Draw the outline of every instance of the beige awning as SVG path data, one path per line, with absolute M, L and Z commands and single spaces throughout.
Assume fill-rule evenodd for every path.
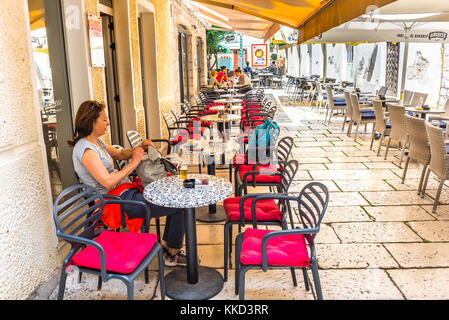
M 298 42 L 301 43 L 345 22 L 353 19 L 365 13 L 374 6 L 381 7 L 397 0 L 238 0 L 189 0 L 207 21 L 223 30 L 227 30 L 258 37 L 267 40 L 278 31 L 281 25 L 299 30 Z

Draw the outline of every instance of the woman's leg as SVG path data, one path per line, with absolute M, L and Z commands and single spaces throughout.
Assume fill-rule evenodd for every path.
M 150 214 L 152 218 L 166 216 L 166 221 L 163 239 L 167 244 L 170 249 L 181 249 L 183 245 L 185 229 L 184 222 L 184 213 L 183 209 L 175 208 L 171 208 L 155 205 L 147 201 L 137 189 L 131 189 L 124 192 L 120 197 L 126 200 L 137 200 L 146 203 L 150 209 Z M 145 214 L 145 213 L 142 207 L 130 205 L 124 205 L 124 209 L 127 214 L 128 218 L 142 218 Z

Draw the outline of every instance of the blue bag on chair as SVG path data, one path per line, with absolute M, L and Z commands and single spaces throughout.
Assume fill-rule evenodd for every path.
M 248 147 L 249 155 L 249 159 L 254 159 L 254 155 L 257 160 L 258 158 L 258 153 L 254 152 L 259 148 L 266 150 L 266 155 L 269 155 L 269 148 L 272 143 L 271 139 L 279 134 L 279 129 L 278 125 L 271 120 L 266 120 L 264 123 L 256 127 L 252 133 L 248 140 Z

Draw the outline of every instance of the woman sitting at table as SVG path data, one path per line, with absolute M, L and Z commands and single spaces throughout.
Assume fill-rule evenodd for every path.
M 139 185 L 131 181 L 128 177 L 140 163 L 145 150 L 150 146 L 154 146 L 151 141 L 145 139 L 141 147 L 125 150 L 119 150 L 104 143 L 99 138 L 105 134 L 109 126 L 109 121 L 104 104 L 96 101 L 85 101 L 80 106 L 77 112 L 75 122 L 75 134 L 72 139 L 66 142 L 74 149 L 72 157 L 75 170 L 81 182 L 94 188 L 102 194 L 116 195 L 125 200 L 136 200 L 146 203 L 150 210 L 151 217 L 167 216 L 163 239 L 165 266 L 187 265 L 186 255 L 181 249 L 183 245 L 184 233 L 184 214 L 182 209 L 168 208 L 155 205 L 146 201 L 139 189 Z M 122 205 L 127 216 L 127 226 L 130 231 L 138 231 L 146 213 L 142 207 L 133 205 Z M 120 227 L 120 215 L 105 210 L 101 220 L 109 227 L 114 229 Z M 119 171 L 114 169 L 113 160 L 130 160 L 128 164 Z M 138 220 L 141 224 L 136 227 Z
M 238 68 L 235 73 L 238 79 L 238 84 L 241 85 L 250 85 L 251 83 L 247 75 L 241 72 L 242 71 Z
M 209 75 L 210 75 L 209 81 L 209 85 L 215 86 L 213 85 L 221 86 L 222 80 L 220 81 L 221 82 L 217 81 L 217 76 L 218 72 L 216 70 L 212 70 Z

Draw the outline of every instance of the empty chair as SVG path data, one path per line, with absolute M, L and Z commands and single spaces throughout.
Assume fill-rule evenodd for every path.
M 374 110 L 364 110 L 364 112 L 361 111 L 359 103 L 359 99 L 357 94 L 350 94 L 351 103 L 352 111 L 352 120 L 357 123 L 354 139 L 355 142 L 357 139 L 360 124 L 364 124 L 365 126 L 365 132 L 367 124 L 372 123 L 373 125 L 373 133 L 374 131 L 375 117 Z
M 405 107 L 395 104 L 387 104 L 388 109 L 390 117 L 391 126 L 391 130 L 390 135 L 388 139 L 385 153 L 384 160 L 386 160 L 391 141 L 392 139 L 398 141 L 401 151 L 400 166 L 402 162 L 405 149 L 408 144 L 408 138 L 407 127 L 405 121 Z
M 404 90 L 403 96 L 401 100 L 401 105 L 405 106 L 409 106 L 413 95 L 413 93 L 412 91 Z
M 424 93 L 414 92 L 410 101 L 409 106 L 412 107 L 421 107 L 425 102 L 427 98 L 428 94 L 426 93 Z
M 402 183 L 404 183 L 406 176 L 408 166 L 410 160 L 413 160 L 420 164 L 424 165 L 422 172 L 418 188 L 418 194 L 422 193 L 421 192 L 423 183 L 426 170 L 430 160 L 430 151 L 425 123 L 425 119 L 418 118 L 407 115 L 405 117 L 409 139 L 409 146 L 408 153 L 403 173 Z
M 149 209 L 143 202 L 127 200 L 105 200 L 104 196 L 90 186 L 84 185 L 76 185 L 64 189 L 55 200 L 53 214 L 57 236 L 70 244 L 71 248 L 62 264 L 58 295 L 59 300 L 63 299 L 67 276 L 66 266 L 71 265 L 77 266 L 80 272 L 93 274 L 101 277 L 101 281 L 106 282 L 112 279 L 118 279 L 124 282 L 127 288 L 128 299 L 134 299 L 134 279 L 145 270 L 145 282 L 148 283 L 148 266 L 157 254 L 158 258 L 161 298 L 165 299 L 164 267 L 162 246 L 157 242 L 156 235 L 148 233 L 148 229 L 141 233 L 133 232 L 117 232 L 101 230 L 97 230 L 97 225 L 103 213 L 104 207 L 109 204 L 120 205 L 127 203 L 144 207 L 147 213 L 145 220 L 149 220 L 150 214 Z M 90 202 L 95 204 L 89 206 Z
M 332 89 L 329 85 L 324 85 L 326 91 L 327 97 L 327 109 L 325 117 L 325 122 L 329 113 L 328 124 L 330 124 L 334 111 L 340 111 L 344 112 L 346 109 L 346 101 L 344 101 L 344 99 L 340 100 L 336 100 L 333 94 Z
M 445 130 L 447 125 L 446 121 L 449 121 L 449 99 L 447 99 L 443 108 L 445 111 L 445 113 L 440 115 L 429 115 L 427 119 L 428 121 L 433 123 L 434 124 L 436 123 L 439 127 L 444 129 Z
M 427 182 L 429 178 L 430 172 L 434 173 L 440 181 L 439 187 L 436 194 L 432 211 L 434 214 L 438 205 L 440 196 L 444 182 L 448 179 L 449 167 L 449 155 L 447 152 L 447 146 L 445 143 L 444 133 L 442 129 L 431 124 L 425 121 L 426 131 L 428 136 L 430 147 L 430 152 L 431 154 L 429 167 L 424 180 L 424 184 L 422 190 L 422 198 L 424 195 L 426 190 Z
M 260 268 L 265 272 L 270 268 L 282 267 L 302 268 L 306 290 L 309 290 L 307 268 L 311 268 L 316 293 L 319 300 L 323 299 L 314 244 L 315 237 L 319 231 L 321 222 L 329 202 L 329 193 L 326 186 L 317 182 L 313 182 L 306 185 L 297 196 L 281 194 L 267 194 L 256 196 L 251 204 L 251 215 L 256 215 L 256 205 L 258 201 L 275 199 L 289 202 L 291 206 L 296 204 L 299 216 L 302 223 L 302 228 L 277 231 L 261 229 L 257 229 L 256 224 L 238 235 L 236 241 L 235 270 L 235 289 L 240 299 L 244 300 L 245 284 L 245 274 L 249 269 Z M 292 269 L 293 286 L 297 286 L 294 269 Z M 307 247 L 307 243 L 310 249 L 310 255 Z
M 342 132 L 344 131 L 345 125 L 347 120 L 349 120 L 348 129 L 348 136 L 352 135 L 351 134 L 351 131 L 353 120 L 352 104 L 351 103 L 350 92 L 348 91 L 344 91 L 345 98 L 346 104 L 346 110 L 343 122 L 342 128 Z
M 370 150 L 371 150 L 373 145 L 375 132 L 377 132 L 381 134 L 381 135 L 377 152 L 377 155 L 381 154 L 380 153 L 382 142 L 385 137 L 386 136 L 390 134 L 391 128 L 391 124 L 385 116 L 382 103 L 380 100 L 376 99 L 374 101 L 373 99 L 373 104 L 375 116 L 375 120 L 374 129 L 372 137 L 370 146 Z

